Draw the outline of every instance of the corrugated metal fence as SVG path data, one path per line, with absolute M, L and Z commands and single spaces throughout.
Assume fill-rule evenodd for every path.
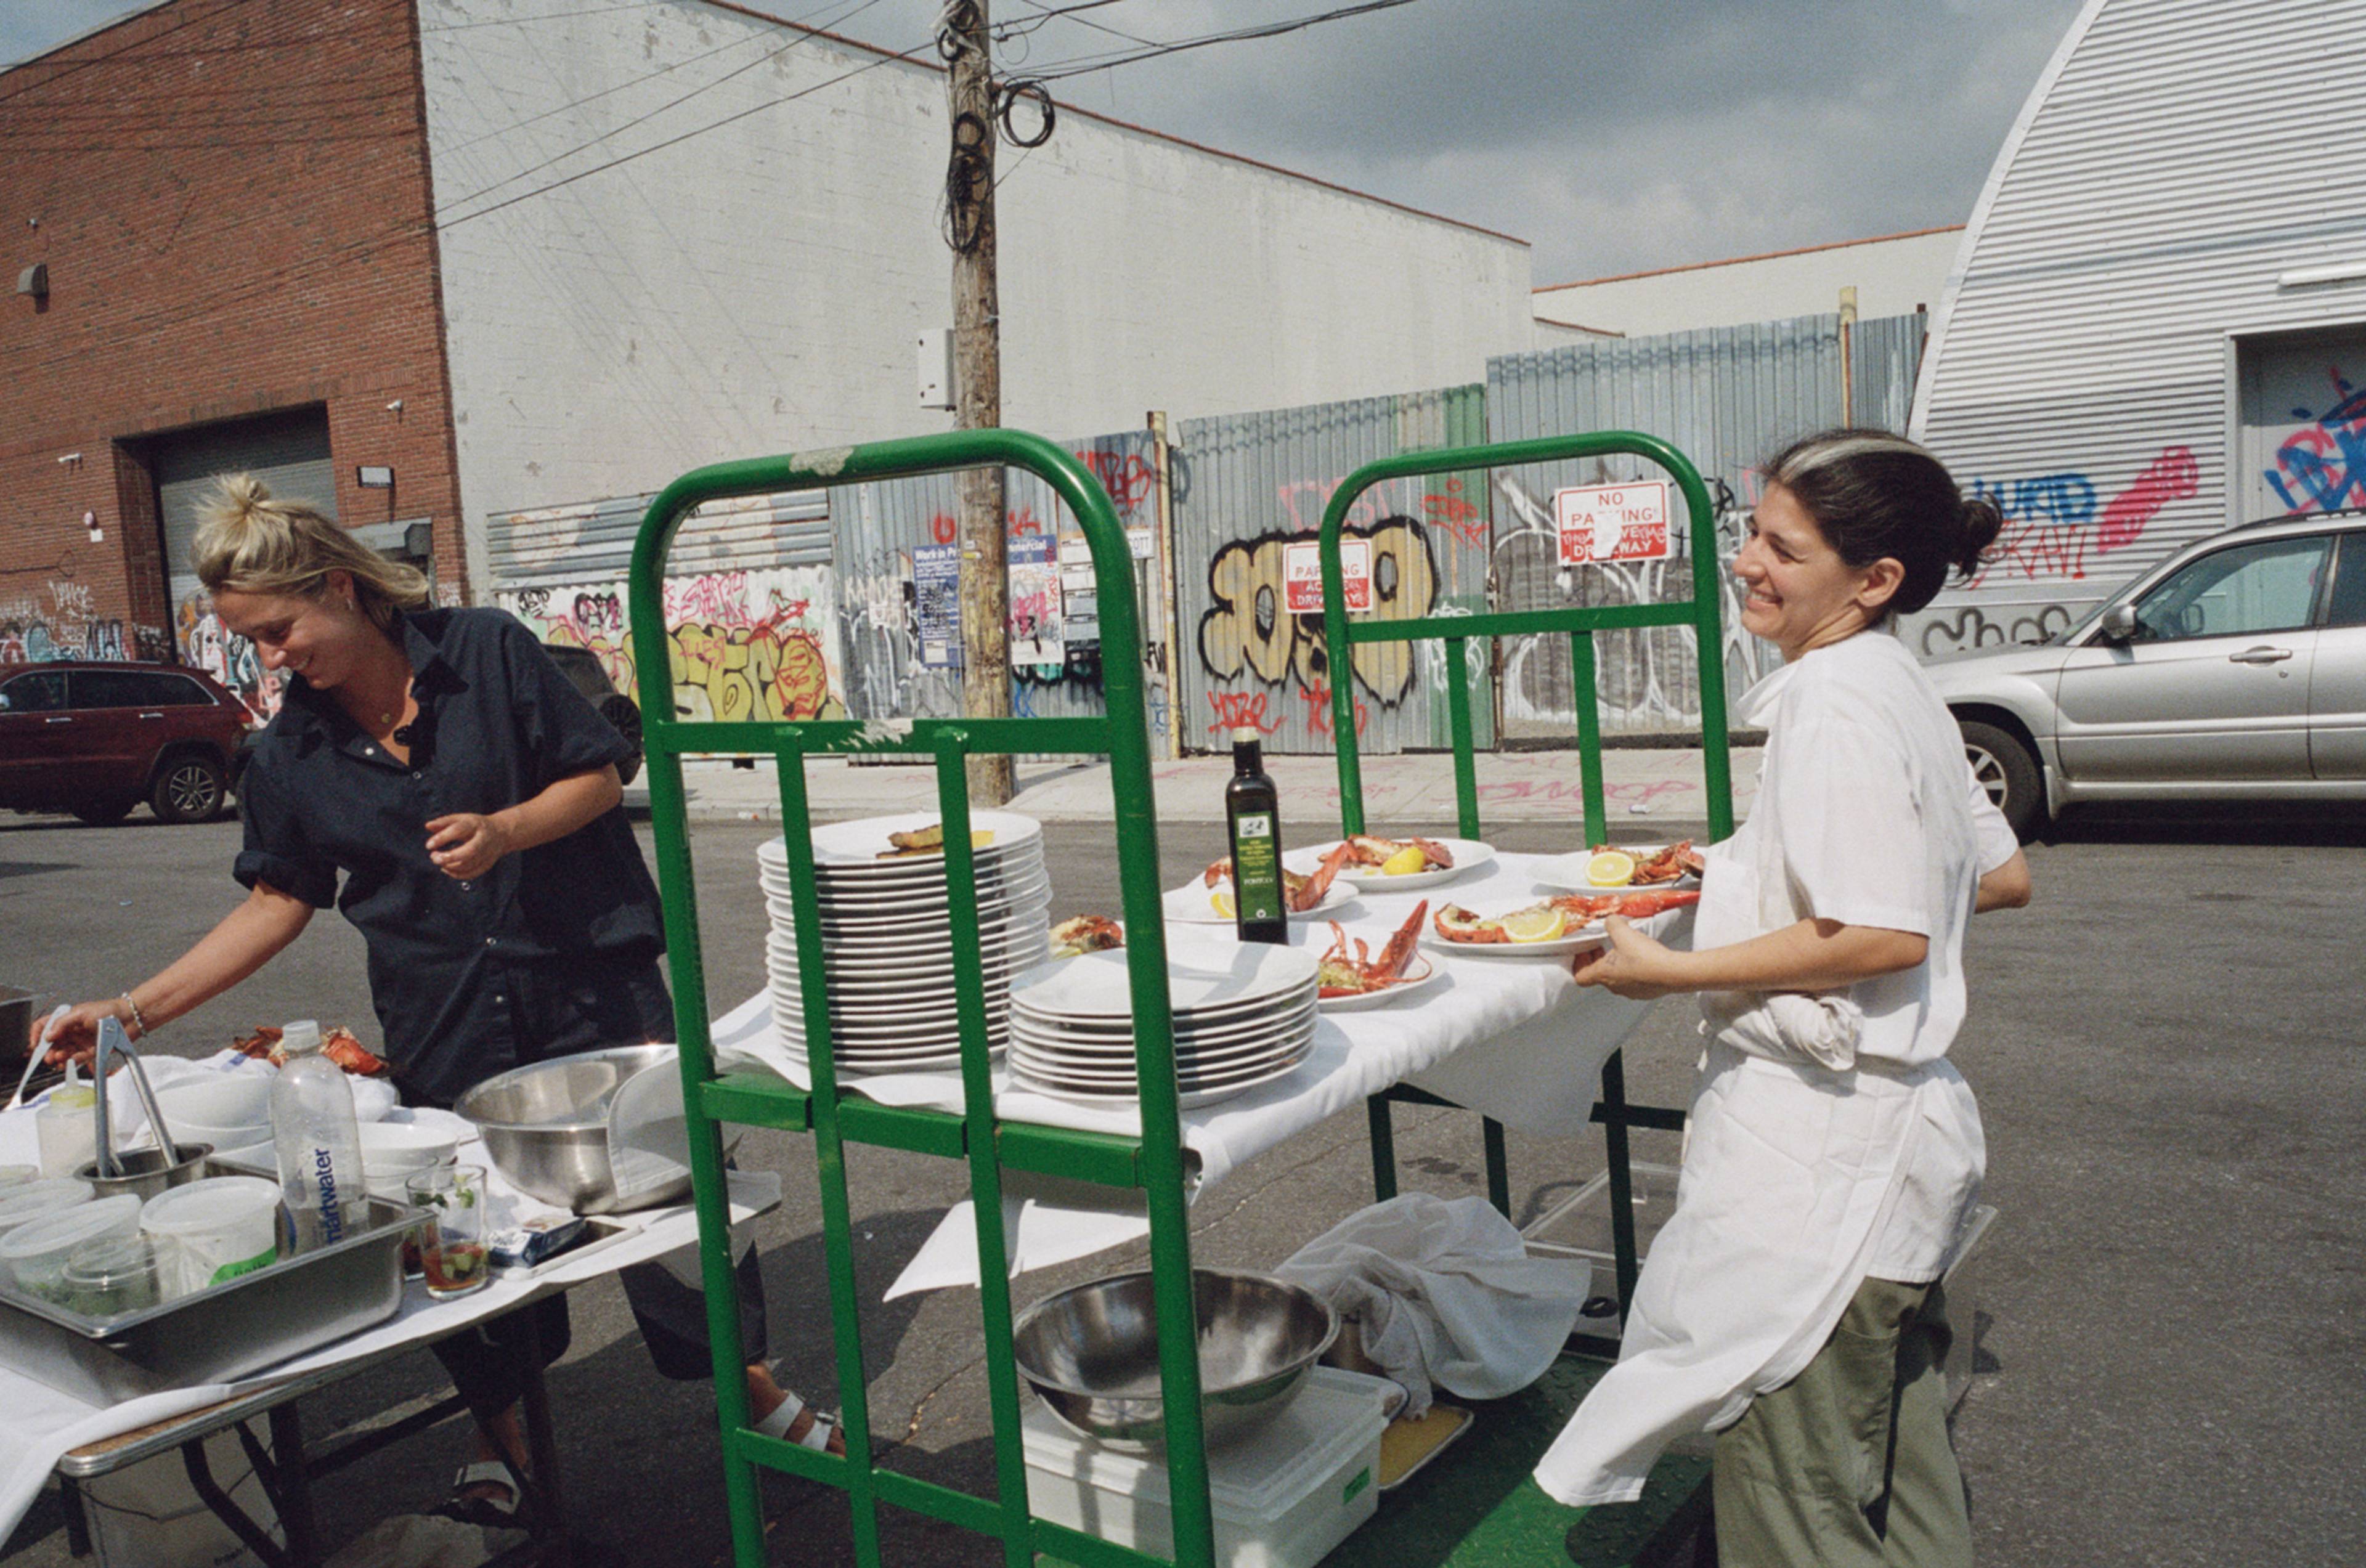
M 1854 323 L 1846 376 L 1837 315 L 1646 338 L 1603 340 L 1491 360 L 1487 384 L 1181 423 L 1167 457 L 1169 526 L 1162 528 L 1159 445 L 1146 429 L 1068 444 L 1110 491 L 1133 544 L 1155 746 L 1221 750 L 1234 727 L 1254 726 L 1276 752 L 1331 751 L 1331 688 L 1316 616 L 1289 611 L 1289 547 L 1313 543 L 1324 508 L 1348 472 L 1398 452 L 1622 427 L 1667 438 L 1697 462 L 1719 509 L 1704 525 L 1729 559 L 1754 491 L 1753 467 L 1791 437 L 1841 422 L 1848 387 L 1858 423 L 1903 426 L 1922 344 L 1921 316 Z M 959 712 L 958 479 L 937 476 L 709 505 L 683 525 L 666 605 L 679 678 L 716 715 L 925 716 Z M 1370 547 L 1378 616 L 1659 601 L 1684 590 L 1694 520 L 1676 516 L 1669 561 L 1562 567 L 1551 500 L 1557 488 L 1655 477 L 1638 463 L 1599 460 L 1396 481 L 1358 497 L 1347 521 Z M 492 517 L 489 532 L 496 597 L 547 638 L 594 648 L 626 691 L 634 679 L 620 590 L 645 495 Z M 1076 520 L 1039 479 L 1006 475 L 1013 565 L 1014 710 L 1045 716 L 1101 711 L 1099 617 Z M 1679 732 L 1698 726 L 1698 681 L 1689 629 L 1604 634 L 1596 644 L 1606 732 Z M 1373 753 L 1448 745 L 1443 648 L 1425 643 L 1360 649 L 1354 674 L 1361 743 Z M 1491 744 L 1497 714 L 1507 739 L 1568 736 L 1575 721 L 1567 644 L 1558 637 L 1470 650 L 1482 744 Z M 1729 583 L 1723 606 L 1728 678 L 1737 691 L 1769 668 L 1772 653 L 1739 631 Z
M 1841 317 L 1830 314 L 1745 326 L 1579 344 L 1489 361 L 1490 437 L 1504 442 L 1594 429 L 1630 429 L 1668 439 L 1698 466 L 1719 513 L 1707 523 L 1722 560 L 1738 550 L 1742 521 L 1756 496 L 1754 468 L 1792 438 L 1843 422 L 1845 409 Z M 1659 477 L 1641 461 L 1591 461 L 1496 470 L 1493 564 L 1496 605 L 1505 609 L 1662 602 L 1687 592 L 1692 518 L 1673 516 L 1673 551 L 1667 561 L 1562 567 L 1551 498 L 1558 488 Z M 1606 733 L 1648 734 L 1696 728 L 1700 716 L 1694 634 L 1684 627 L 1598 635 L 1597 674 Z M 1568 645 L 1560 637 L 1510 639 L 1499 651 L 1504 731 L 1511 739 L 1568 735 L 1575 720 Z M 1920 315 L 1854 323 L 1854 422 L 1901 429 L 1921 346 Z M 1741 631 L 1729 578 L 1720 574 L 1728 687 L 1737 694 L 1773 666 L 1773 651 Z
M 1222 749 L 1234 727 L 1255 727 L 1274 751 L 1329 753 L 1333 749 L 1331 686 L 1317 615 L 1289 614 L 1284 576 L 1287 547 L 1314 541 L 1324 509 L 1344 478 L 1362 464 L 1406 450 L 1472 444 L 1485 439 L 1485 388 L 1470 387 L 1181 423 L 1177 429 L 1174 487 L 1179 729 L 1186 747 Z M 1489 519 L 1483 474 L 1463 474 L 1393 482 L 1358 497 L 1347 519 L 1350 536 L 1370 541 L 1376 615 L 1395 618 L 1483 607 Z M 1448 743 L 1441 649 L 1425 645 L 1369 645 L 1357 654 L 1355 692 L 1359 738 L 1376 753 Z M 1487 671 L 1474 661 L 1473 692 L 1483 713 Z

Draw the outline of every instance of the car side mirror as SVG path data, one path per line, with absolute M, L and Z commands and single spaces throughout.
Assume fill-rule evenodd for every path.
M 2100 624 L 2101 634 L 2104 640 L 2116 644 L 2131 643 L 2136 637 L 2140 626 L 2134 604 L 2124 603 L 2113 605 L 2105 612 Z

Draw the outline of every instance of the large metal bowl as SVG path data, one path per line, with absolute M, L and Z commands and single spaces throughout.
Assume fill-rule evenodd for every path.
M 558 1057 L 504 1072 L 476 1086 L 457 1100 L 454 1111 L 479 1129 L 490 1160 L 512 1184 L 535 1198 L 588 1215 L 677 1202 L 690 1194 L 690 1177 L 636 1191 L 620 1203 L 609 1158 L 608 1108 L 618 1086 L 645 1071 L 678 1072 L 676 1046 L 669 1043 L 617 1047 Z
M 1043 1299 L 1024 1309 L 1014 1325 L 1016 1362 L 1023 1377 L 1061 1421 L 1081 1434 L 1121 1450 L 1146 1450 L 1164 1442 L 1163 1410 L 1151 1274 L 1144 1271 L 1106 1277 Z M 1287 1407 L 1337 1333 L 1338 1316 L 1327 1302 L 1297 1285 L 1255 1273 L 1195 1269 L 1193 1275 L 1205 1438 L 1211 1449 L 1257 1431 Z

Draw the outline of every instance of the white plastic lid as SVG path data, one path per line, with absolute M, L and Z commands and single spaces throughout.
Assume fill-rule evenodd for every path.
M 207 1179 L 169 1189 L 148 1201 L 140 1214 L 139 1227 L 152 1234 L 169 1235 L 214 1231 L 242 1223 L 264 1210 L 276 1208 L 282 1197 L 278 1183 L 254 1177 L 222 1177 Z
M 94 1191 L 88 1183 L 71 1178 L 51 1178 L 20 1184 L 0 1192 L 0 1233 L 54 1211 L 88 1202 Z
M 284 1026 L 280 1045 L 281 1051 L 289 1057 L 319 1050 L 323 1043 L 319 1023 L 314 1020 L 291 1021 Z
M 29 1258 L 66 1253 L 84 1242 L 119 1231 L 129 1235 L 137 1229 L 141 1201 L 134 1194 L 119 1194 L 77 1205 L 20 1224 L 0 1238 L 0 1263 L 13 1263 Z

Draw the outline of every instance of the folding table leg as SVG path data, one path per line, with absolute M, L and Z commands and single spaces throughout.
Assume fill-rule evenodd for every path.
M 270 1450 L 268 1472 L 266 1490 L 271 1494 L 287 1539 L 289 1553 L 299 1561 L 310 1563 L 318 1559 L 317 1528 L 310 1493 L 309 1466 L 297 1404 L 292 1399 L 269 1410 Z M 241 1439 L 251 1446 L 252 1441 L 242 1426 Z
M 1397 1195 L 1397 1185 L 1391 1106 L 1388 1097 L 1377 1094 L 1368 1098 L 1369 1138 L 1373 1167 L 1373 1184 L 1376 1201 L 1384 1201 Z
M 572 1557 L 566 1532 L 555 1437 L 551 1424 L 538 1315 L 529 1310 L 519 1314 L 525 1327 L 520 1350 L 527 1371 L 522 1394 L 531 1477 L 526 1488 L 534 1502 L 538 1535 L 546 1547 L 541 1562 L 566 1568 Z
M 269 1568 L 311 1568 L 311 1560 L 299 1558 L 270 1538 L 215 1481 L 205 1450 L 205 1439 L 199 1437 L 180 1445 L 185 1469 L 197 1496 Z

